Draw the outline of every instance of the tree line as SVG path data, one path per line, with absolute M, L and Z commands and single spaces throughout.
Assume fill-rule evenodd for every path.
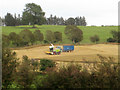
M 46 19 L 46 24 L 49 25 L 73 25 L 86 26 L 87 25 L 86 20 L 84 16 L 82 18 L 81 16 L 79 17 L 73 18 L 71 17 L 65 20 L 63 17 L 58 17 L 55 15 L 56 16 L 50 15 L 50 17 Z
M 24 10 L 21 17 L 20 14 L 16 15 L 15 13 L 14 17 L 11 13 L 7 13 L 7 16 L 6 14 L 4 19 L 2 19 L 3 23 L 7 26 L 11 26 L 26 25 L 33 25 L 33 28 L 35 24 L 40 25 L 44 24 L 49 25 L 75 25 L 86 26 L 87 24 L 86 20 L 84 16 L 82 18 L 81 16 L 79 17 L 73 18 L 71 17 L 65 20 L 63 17 L 59 17 L 51 15 L 49 16 L 51 17 L 47 18 L 45 16 L 45 11 L 44 13 L 40 5 L 34 4 L 36 3 L 29 3 L 25 5 L 26 8 Z
M 51 43 L 62 42 L 62 33 L 57 31 L 55 32 L 50 31 L 52 30 L 48 30 L 47 29 L 46 34 L 44 38 L 43 32 L 42 34 L 40 30 L 36 30 L 32 33 L 33 32 L 27 29 L 24 29 L 26 30 L 22 30 L 19 34 L 14 33 L 16 32 L 12 32 L 8 35 L 4 35 L 3 33 L 2 38 L 3 42 L 2 42 L 4 46 L 10 46 L 11 45 L 15 47 L 25 46 L 34 45 L 32 44 L 37 44 L 37 42 L 42 43 L 42 42 L 45 43 Z

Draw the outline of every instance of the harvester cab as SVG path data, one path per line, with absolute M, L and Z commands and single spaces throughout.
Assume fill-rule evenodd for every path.
M 52 43 L 50 47 L 49 45 L 50 52 L 53 52 L 54 46 Z

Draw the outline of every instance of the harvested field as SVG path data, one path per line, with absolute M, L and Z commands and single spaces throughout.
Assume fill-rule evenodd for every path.
M 119 61 L 118 60 L 118 45 L 104 44 L 98 44 L 94 45 L 85 45 L 75 46 L 75 50 L 72 52 L 63 52 L 59 55 L 47 55 L 46 56 L 45 51 L 49 51 L 49 46 L 38 46 L 33 48 L 25 49 L 25 48 L 17 50 L 13 50 L 17 53 L 17 57 L 21 59 L 19 60 L 22 60 L 22 56 L 25 55 L 26 55 L 30 58 L 44 59 L 42 58 L 44 58 L 53 60 L 58 62 L 62 61 L 60 62 L 89 62 L 93 63 L 94 62 L 99 61 L 98 57 L 97 55 L 99 54 L 103 56 L 108 57 L 110 56 L 115 58 L 115 62 Z

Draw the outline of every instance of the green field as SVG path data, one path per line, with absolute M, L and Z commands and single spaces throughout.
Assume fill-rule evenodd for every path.
M 113 36 L 112 35 L 110 32 L 113 30 L 118 30 L 118 27 L 116 26 L 106 26 L 102 27 L 98 26 L 78 26 L 83 32 L 83 41 L 80 43 L 84 44 L 88 44 L 92 42 L 89 40 L 90 37 L 96 34 L 97 35 L 101 38 L 100 39 L 99 43 L 102 43 L 106 42 L 106 39 Z M 73 43 L 69 40 L 68 40 L 64 33 L 65 26 L 55 25 L 42 25 L 40 26 L 36 25 L 37 28 L 30 28 L 33 26 L 29 26 L 28 25 L 24 26 L 8 26 L 2 27 L 2 33 L 7 35 L 11 32 L 15 32 L 18 33 L 22 30 L 27 29 L 32 30 L 30 31 L 34 32 L 34 30 L 40 30 L 45 36 L 46 30 L 52 30 L 53 32 L 57 31 L 62 32 L 63 42 L 61 43 Z

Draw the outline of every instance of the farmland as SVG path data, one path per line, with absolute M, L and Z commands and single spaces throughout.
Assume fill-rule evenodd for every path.
M 72 52 L 62 52 L 61 55 L 47 55 L 46 56 L 45 51 L 48 51 L 49 50 L 49 46 L 39 46 L 31 48 L 27 48 L 29 49 L 25 48 L 13 50 L 17 53 L 17 57 L 21 59 L 22 59 L 23 54 L 24 55 L 26 55 L 30 58 L 36 59 L 34 58 L 41 59 L 45 58 L 47 59 L 51 59 L 55 61 L 60 61 L 69 62 L 73 61 L 71 62 L 86 62 L 84 61 L 91 62 L 95 62 L 96 60 L 99 61 L 97 54 L 107 57 L 109 57 L 110 56 L 115 58 L 115 62 L 117 62 L 118 58 L 118 45 L 104 44 L 99 44 L 95 45 L 85 45 L 75 46 L 75 50 Z
M 111 34 L 110 32 L 113 30 L 116 30 L 117 32 L 118 28 L 117 26 L 103 26 L 105 27 L 97 26 L 78 26 L 83 32 L 83 41 L 82 39 L 81 44 L 91 44 L 91 41 L 89 39 L 90 37 L 96 34 L 100 37 L 100 39 L 99 43 L 103 43 L 106 42 L 106 39 L 113 36 Z M 68 44 L 73 43 L 68 39 L 67 38 L 64 33 L 65 26 L 55 25 L 40 25 L 42 26 L 36 25 L 37 28 L 31 28 L 32 26 L 25 25 L 27 26 L 25 26 L 8 26 L 2 27 L 2 33 L 7 35 L 11 32 L 16 32 L 17 34 L 21 32 L 19 31 L 25 30 L 23 29 L 28 29 L 32 31 L 33 32 L 36 30 L 40 30 L 44 35 L 45 37 L 46 30 L 50 30 L 54 32 L 57 31 L 62 32 L 62 40 L 63 38 L 62 44 L 70 43 Z

